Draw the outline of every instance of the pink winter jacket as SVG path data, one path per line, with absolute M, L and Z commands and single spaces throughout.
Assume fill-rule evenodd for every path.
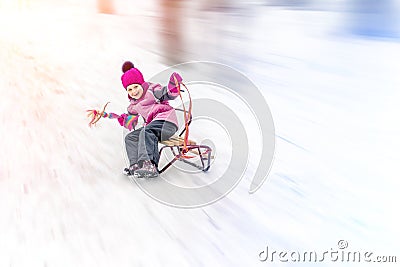
M 176 113 L 174 108 L 170 106 L 168 100 L 172 100 L 176 98 L 179 94 L 178 89 L 173 87 L 171 91 L 167 86 L 163 87 L 159 84 L 149 83 L 151 82 L 146 82 L 142 84 L 143 90 L 143 95 L 138 100 L 132 99 L 130 100 L 130 104 L 127 109 L 128 113 L 131 115 L 139 115 L 143 117 L 145 121 L 144 125 L 148 124 L 154 120 L 163 120 L 168 121 L 174 123 L 178 128 L 178 123 Z

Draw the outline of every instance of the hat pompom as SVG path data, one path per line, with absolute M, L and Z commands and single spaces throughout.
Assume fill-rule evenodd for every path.
M 123 63 L 122 68 L 123 73 L 125 73 L 129 70 L 133 68 L 134 68 L 134 64 L 132 62 L 128 61 L 127 61 Z

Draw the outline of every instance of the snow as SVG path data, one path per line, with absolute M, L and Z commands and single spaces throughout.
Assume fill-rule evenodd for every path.
M 96 14 L 76 5 L 55 6 L 38 4 L 30 10 L 3 9 L 0 18 L 0 91 L 0 131 L 2 152 L 0 158 L 0 266 L 261 266 L 269 263 L 258 261 L 259 253 L 267 246 L 274 250 L 324 251 L 336 248 L 339 240 L 347 240 L 352 251 L 371 251 L 381 255 L 396 255 L 399 234 L 398 197 L 399 178 L 398 159 L 400 128 L 398 122 L 400 44 L 392 40 L 363 39 L 340 32 L 342 13 L 290 10 L 260 6 L 246 11 L 248 16 L 242 18 L 232 13 L 219 14 L 230 22 L 230 27 L 221 28 L 212 20 L 219 16 L 215 11 L 205 11 L 204 17 L 188 19 L 188 26 L 201 29 L 204 21 L 211 17 L 207 27 L 217 40 L 203 39 L 190 30 L 186 41 L 194 44 L 187 54 L 190 60 L 213 60 L 236 67 L 258 85 L 271 110 L 275 124 L 276 148 L 273 166 L 267 180 L 254 195 L 248 192 L 260 155 L 258 128 L 246 106 L 236 97 L 209 85 L 202 90 L 193 85 L 193 98 L 207 97 L 229 106 L 237 106 L 237 115 L 247 130 L 250 150 L 249 164 L 243 178 L 234 190 L 214 204 L 195 209 L 180 209 L 161 204 L 147 195 L 120 173 L 127 163 L 123 144 L 125 132 L 113 121 L 101 121 L 96 128 L 88 128 L 85 109 L 100 107 L 110 100 L 109 111 L 123 113 L 127 105 L 127 98 L 119 82 L 121 63 L 127 59 L 135 60 L 147 78 L 166 68 L 159 50 L 157 19 L 149 1 L 141 7 L 144 11 L 114 15 Z M 209 173 L 188 174 L 176 168 L 167 171 L 162 178 L 182 186 L 198 186 L 216 179 L 226 170 L 231 151 L 224 127 L 210 119 L 193 126 L 196 137 L 210 140 L 216 147 L 216 157 Z M 325 261 L 318 266 L 334 266 L 333 262 Z M 291 263 L 296 266 L 308 266 L 308 263 Z M 274 261 L 274 266 L 288 265 Z M 248 45 L 249 49 L 237 49 Z

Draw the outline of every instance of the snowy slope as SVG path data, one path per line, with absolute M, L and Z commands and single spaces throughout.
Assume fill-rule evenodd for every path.
M 399 173 L 397 165 L 400 143 L 397 138 L 400 131 L 397 121 L 400 81 L 395 72 L 399 70 L 400 54 L 399 43 L 375 40 L 358 40 L 335 32 L 333 23 L 339 20 L 337 14 L 260 8 L 251 14 L 255 21 L 246 21 L 254 26 L 242 42 L 250 43 L 252 49 L 245 53 L 234 48 L 246 44 L 230 42 L 229 34 L 222 38 L 227 52 L 218 59 L 210 58 L 224 63 L 239 62 L 235 67 L 247 74 L 259 87 L 271 108 L 276 128 L 276 150 L 274 163 L 267 181 L 255 194 L 249 195 L 248 191 L 260 152 L 257 145 L 256 125 L 246 111 L 237 114 L 248 129 L 251 152 L 250 163 L 242 181 L 227 197 L 212 205 L 196 209 L 178 209 L 161 204 L 148 196 L 120 173 L 126 164 L 123 146 L 123 130 L 113 121 L 102 121 L 94 130 L 87 127 L 86 109 L 99 107 L 110 100 L 109 110 L 120 114 L 127 107 L 127 99 L 119 81 L 121 61 L 134 59 L 148 78 L 165 68 L 157 52 L 156 18 L 148 13 L 134 17 L 101 15 L 77 8 L 41 8 L 29 13 L 1 13 L 0 61 L 0 131 L 2 152 L 0 158 L 0 266 L 261 266 L 269 263 L 258 261 L 259 254 L 266 246 L 278 250 L 323 251 L 336 248 L 339 240 L 347 240 L 352 250 L 370 250 L 382 255 L 395 255 L 399 233 L 398 200 Z M 215 178 L 225 170 L 230 147 L 218 145 L 216 159 L 209 173 L 190 176 L 173 168 L 163 177 L 186 187 Z M 194 98 L 206 96 L 232 106 L 240 105 L 235 97 L 215 92 L 210 88 L 193 88 Z M 224 133 L 219 127 L 213 131 L 198 125 L 196 129 L 198 138 L 208 138 L 220 144 Z M 309 263 L 292 263 L 296 266 L 309 266 Z M 328 266 L 334 263 L 327 261 L 318 266 Z M 201 50 L 192 51 L 195 59 Z M 286 265 L 275 261 L 273 266 Z M 135 37 L 149 36 L 143 40 Z

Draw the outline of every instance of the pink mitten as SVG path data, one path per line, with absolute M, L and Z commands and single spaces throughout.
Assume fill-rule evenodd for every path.
M 170 77 L 169 83 L 168 85 L 168 89 L 171 93 L 176 94 L 177 94 L 179 89 L 178 88 L 176 85 L 176 82 L 179 84 L 181 83 L 183 79 L 182 78 L 178 73 L 174 72 Z M 176 78 L 176 81 L 175 80 Z

